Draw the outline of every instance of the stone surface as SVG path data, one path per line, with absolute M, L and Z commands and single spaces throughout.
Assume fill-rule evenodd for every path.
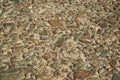
M 119 80 L 120 62 L 119 56 L 120 50 L 120 29 L 119 25 L 120 21 L 119 14 L 119 0 L 0 0 L 0 80 L 113 80 Z

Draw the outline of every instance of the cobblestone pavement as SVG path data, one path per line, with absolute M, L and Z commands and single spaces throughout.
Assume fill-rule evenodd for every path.
M 0 0 L 0 80 L 120 80 L 120 0 Z

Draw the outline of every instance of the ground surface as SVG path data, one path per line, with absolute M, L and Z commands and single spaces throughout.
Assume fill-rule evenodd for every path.
M 120 1 L 118 0 L 0 0 L 0 80 L 120 80 L 120 24 Z

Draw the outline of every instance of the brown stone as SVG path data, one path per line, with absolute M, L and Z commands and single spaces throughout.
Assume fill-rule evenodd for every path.
M 82 80 L 88 77 L 92 74 L 92 71 L 81 70 L 81 71 L 74 72 L 73 75 L 74 79 L 77 80 Z
M 63 19 L 57 18 L 55 19 L 53 19 L 49 20 L 49 24 L 53 27 L 59 27 L 57 26 L 65 27 L 65 23 Z

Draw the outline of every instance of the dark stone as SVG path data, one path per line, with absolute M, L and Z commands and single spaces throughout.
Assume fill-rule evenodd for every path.
M 19 3 L 21 1 L 19 0 L 10 0 L 16 3 Z
M 55 46 L 57 47 L 61 47 L 65 39 L 64 38 L 60 38 L 56 41 Z
M 120 75 L 115 73 L 114 75 L 113 73 L 112 80 L 120 80 Z

